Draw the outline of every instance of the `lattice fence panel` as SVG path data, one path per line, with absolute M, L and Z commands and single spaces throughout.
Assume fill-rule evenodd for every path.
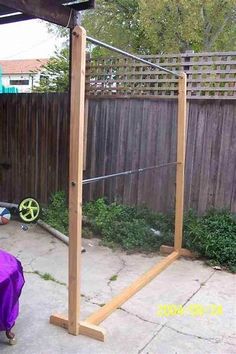
M 150 96 L 173 97 L 177 96 L 178 90 L 177 84 L 178 79 L 170 74 L 160 70 L 152 68 L 137 61 L 122 57 L 113 57 L 102 59 L 87 59 L 86 85 L 87 95 L 106 96 L 118 95 L 123 96 Z M 144 56 L 142 57 L 175 72 L 184 71 L 187 73 L 188 81 L 188 98 L 214 98 L 229 99 L 236 98 L 236 52 L 213 52 L 211 53 L 195 53 L 173 54 L 162 56 Z

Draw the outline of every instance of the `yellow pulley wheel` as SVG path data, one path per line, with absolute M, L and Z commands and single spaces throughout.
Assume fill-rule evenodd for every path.
M 40 212 L 40 206 L 38 202 L 34 199 L 30 197 L 23 199 L 19 204 L 18 208 L 20 219 L 26 223 L 30 223 L 35 221 L 38 219 Z

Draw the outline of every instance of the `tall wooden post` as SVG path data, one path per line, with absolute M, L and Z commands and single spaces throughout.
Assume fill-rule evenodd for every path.
M 180 251 L 182 246 L 183 230 L 184 201 L 184 183 L 185 161 L 186 139 L 186 95 L 187 79 L 185 73 L 181 73 L 179 80 L 178 108 L 177 133 L 177 160 L 176 185 L 176 195 L 175 218 L 175 232 L 174 247 L 175 251 Z
M 77 26 L 72 30 L 71 47 L 71 81 L 70 94 L 71 98 L 70 105 L 70 140 L 69 185 L 69 295 L 68 318 L 68 332 L 74 335 L 79 335 L 80 298 L 80 282 L 81 260 L 81 243 L 82 221 L 82 190 L 83 168 L 83 150 L 84 128 L 84 113 L 85 91 L 85 77 L 86 55 L 86 32 L 81 26 Z
M 84 142 L 84 125 L 85 103 L 85 80 L 86 58 L 86 32 L 81 26 L 76 26 L 71 33 L 71 52 L 70 71 L 71 75 L 70 80 L 70 140 L 69 173 L 69 293 L 68 316 L 56 314 L 50 316 L 50 323 L 68 329 L 69 333 L 75 335 L 82 334 L 96 339 L 102 341 L 105 339 L 105 331 L 101 328 L 97 326 L 80 320 L 80 299 L 81 295 L 80 284 L 81 260 L 81 244 L 82 222 L 82 192 L 83 164 L 84 152 L 83 148 Z

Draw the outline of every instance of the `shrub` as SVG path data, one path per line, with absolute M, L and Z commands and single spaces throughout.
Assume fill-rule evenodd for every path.
M 227 211 L 221 211 L 211 210 L 203 216 L 198 218 L 194 217 L 190 218 L 185 224 L 185 238 L 186 246 L 191 249 L 199 252 L 199 254 L 213 260 L 219 264 L 228 266 L 232 271 L 236 271 L 236 219 L 234 215 Z
M 99 234 L 102 238 L 102 244 L 110 246 L 120 246 L 126 250 L 133 251 L 157 251 L 165 239 L 172 237 L 170 229 L 171 222 L 168 217 L 161 214 L 154 213 L 146 208 L 142 208 L 132 207 L 115 203 L 109 204 L 103 199 L 99 199 L 96 201 L 87 203 L 84 208 L 84 214 L 89 218 L 94 233 Z M 155 235 L 152 228 L 161 232 L 161 235 Z
M 119 246 L 128 251 L 143 251 L 148 252 L 158 250 L 161 244 L 173 245 L 174 219 L 173 215 L 166 215 L 154 212 L 145 207 L 132 207 L 115 203 L 110 204 L 104 199 L 99 199 L 93 202 L 86 203 L 83 209 L 83 213 L 86 217 L 88 221 L 83 229 L 83 234 L 90 238 L 92 234 L 96 236 L 100 236 L 103 244 L 111 247 L 115 247 Z M 200 217 L 192 211 L 185 215 L 184 220 L 184 231 L 183 246 L 199 253 L 200 255 L 210 259 L 211 263 L 218 264 L 228 267 L 231 271 L 236 271 L 236 219 L 234 215 L 227 211 L 219 211 L 213 210 Z M 52 226 L 65 234 L 68 234 L 68 210 L 66 200 L 65 192 L 57 192 L 51 199 L 50 205 L 44 213 L 44 220 Z M 153 229 L 161 231 L 160 235 L 155 234 L 151 229 Z
M 43 209 L 42 215 L 42 219 L 50 225 L 56 229 L 64 234 L 68 235 L 68 210 L 65 192 L 61 191 L 57 192 L 51 197 L 49 205 L 47 209 Z

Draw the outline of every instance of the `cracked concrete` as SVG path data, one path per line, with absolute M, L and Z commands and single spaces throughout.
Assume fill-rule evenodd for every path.
M 113 293 L 113 290 L 112 283 L 117 280 L 119 276 L 125 268 L 127 265 L 125 261 L 122 257 L 121 255 L 117 254 L 116 255 L 119 259 L 121 263 L 121 266 L 120 267 L 114 275 L 110 277 L 108 283 L 107 281 L 107 285 L 110 289 L 112 297 L 113 295 L 114 297 Z M 113 278 L 115 275 L 116 279 L 114 281 Z
M 235 276 L 229 273 L 216 271 L 206 266 L 200 261 L 178 260 L 103 322 L 102 326 L 107 330 L 107 339 L 104 344 L 82 336 L 77 337 L 69 336 L 65 330 L 53 326 L 48 323 L 49 316 L 53 313 L 66 313 L 67 305 L 67 246 L 37 226 L 30 226 L 28 231 L 23 231 L 18 223 L 12 222 L 8 225 L 0 227 L 0 247 L 12 253 L 20 259 L 24 267 L 26 282 L 21 298 L 21 311 L 15 328 L 18 340 L 16 347 L 7 347 L 4 333 L 0 333 L 0 350 L 2 354 L 14 353 L 21 354 L 56 354 L 60 353 L 109 354 L 171 354 L 234 353 L 236 335 L 235 334 Z M 120 251 L 112 251 L 107 248 L 99 246 L 99 240 L 82 240 L 87 251 L 82 256 L 82 278 L 81 319 L 84 319 L 162 258 L 157 254 L 149 256 L 140 254 L 128 255 Z M 195 317 L 187 315 L 180 316 L 162 317 L 157 317 L 157 305 L 176 304 L 181 305 L 185 308 L 192 304 L 218 304 L 223 306 L 223 316 L 211 316 L 207 315 Z M 54 279 L 53 281 L 42 279 L 44 273 L 49 273 Z M 110 278 L 117 274 L 117 279 L 111 282 Z

